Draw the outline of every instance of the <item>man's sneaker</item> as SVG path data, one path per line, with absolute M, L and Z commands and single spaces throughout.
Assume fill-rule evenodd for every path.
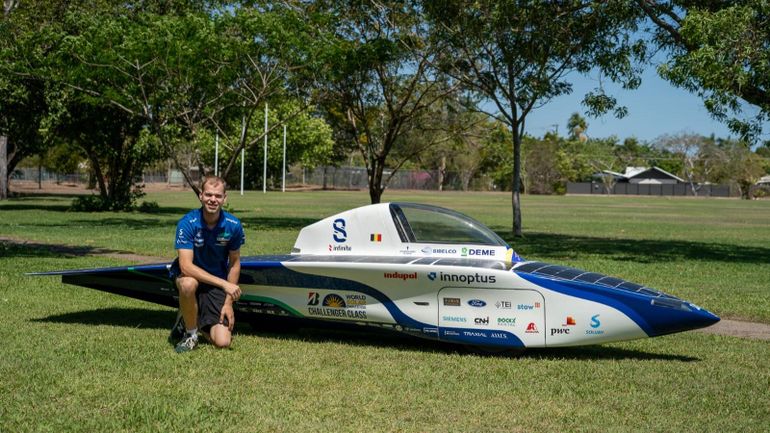
M 185 333 L 185 326 L 183 317 L 181 311 L 178 311 L 177 317 L 174 325 L 172 329 L 169 336 L 169 341 L 173 342 L 177 342 L 183 338 Z
M 198 338 L 197 334 L 193 335 L 185 334 L 183 339 L 176 344 L 175 350 L 177 353 L 181 353 L 191 351 L 195 349 L 198 343 Z

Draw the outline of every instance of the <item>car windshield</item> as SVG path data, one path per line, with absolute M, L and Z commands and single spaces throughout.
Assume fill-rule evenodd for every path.
M 508 247 L 507 243 L 491 230 L 479 222 L 465 215 L 443 208 L 426 205 L 407 203 L 391 203 L 390 208 L 394 221 L 401 237 L 403 242 L 436 243 L 465 244 L 503 246 Z

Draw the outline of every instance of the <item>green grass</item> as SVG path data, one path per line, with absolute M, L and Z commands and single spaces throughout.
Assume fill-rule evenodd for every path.
M 120 259 L 77 255 L 98 248 L 167 258 L 173 255 L 173 225 L 182 213 L 197 204 L 190 193 L 153 193 L 146 199 L 159 201 L 161 212 L 154 214 L 98 214 L 66 212 L 70 197 L 27 197 L 0 202 L 0 236 L 71 246 L 70 250 L 0 244 L 0 315 L 5 332 L 0 352 L 0 432 L 134 431 L 324 431 L 433 431 L 437 432 L 624 431 L 699 432 L 708 431 L 765 432 L 770 420 L 767 392 L 770 387 L 770 343 L 692 332 L 651 339 L 580 348 L 527 351 L 521 358 L 480 357 L 456 351 L 454 347 L 387 334 L 308 329 L 278 334 L 253 330 L 241 323 L 232 350 L 218 351 L 209 346 L 185 355 L 176 355 L 165 338 L 175 315 L 172 309 L 60 283 L 56 278 L 26 278 L 21 272 L 122 265 Z M 770 201 L 757 201 L 603 197 L 523 197 L 525 239 L 510 236 L 510 197 L 504 194 L 414 193 L 387 192 L 385 199 L 439 204 L 471 215 L 495 229 L 523 256 L 616 275 L 679 295 L 723 316 L 770 322 Z M 288 252 L 300 227 L 333 213 L 369 202 L 364 192 L 317 192 L 309 193 L 231 193 L 230 204 L 247 227 L 246 255 Z

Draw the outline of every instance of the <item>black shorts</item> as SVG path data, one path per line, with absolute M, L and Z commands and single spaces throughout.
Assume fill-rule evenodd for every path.
M 196 291 L 196 296 L 198 307 L 198 320 L 197 327 L 203 332 L 208 333 L 213 325 L 219 324 L 220 317 L 226 298 L 226 293 L 220 288 L 204 283 L 200 283 Z M 169 271 L 169 276 L 175 281 L 181 274 L 177 258 L 173 263 Z M 228 320 L 225 316 L 223 324 L 226 326 L 230 325 Z
M 203 332 L 208 333 L 213 325 L 219 324 L 221 314 L 226 298 L 226 293 L 221 289 L 204 283 L 200 283 L 196 293 L 198 308 L 198 328 Z M 229 323 L 225 316 L 223 324 L 228 327 Z

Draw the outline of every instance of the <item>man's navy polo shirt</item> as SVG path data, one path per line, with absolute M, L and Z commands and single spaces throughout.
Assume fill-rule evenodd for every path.
M 223 279 L 227 278 L 229 252 L 237 250 L 245 243 L 245 236 L 240 221 L 233 215 L 222 210 L 217 224 L 213 229 L 209 229 L 203 219 L 202 210 L 200 208 L 191 211 L 179 220 L 176 231 L 175 249 L 194 249 L 194 256 L 193 263 L 207 272 Z

